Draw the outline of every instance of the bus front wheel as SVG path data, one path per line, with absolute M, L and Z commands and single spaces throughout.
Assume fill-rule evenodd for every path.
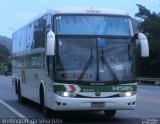
M 47 117 L 51 116 L 50 115 L 49 109 L 45 106 L 45 100 L 43 87 L 41 85 L 40 92 L 40 103 L 43 114 Z
M 111 118 L 115 116 L 116 112 L 116 110 L 105 110 L 104 112 L 106 117 Z

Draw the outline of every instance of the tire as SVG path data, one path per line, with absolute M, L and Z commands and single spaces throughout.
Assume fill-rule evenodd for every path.
M 104 112 L 106 117 L 111 118 L 115 116 L 116 112 L 116 110 L 107 110 L 105 111 Z
M 17 84 L 17 80 L 15 83 L 15 92 L 18 96 L 18 91 Z
M 40 104 L 43 115 L 47 117 L 50 117 L 50 111 L 45 105 L 45 100 L 43 87 L 41 85 L 40 90 Z
M 17 93 L 19 103 L 24 104 L 26 103 L 26 99 L 21 95 L 21 87 L 19 82 L 18 86 Z

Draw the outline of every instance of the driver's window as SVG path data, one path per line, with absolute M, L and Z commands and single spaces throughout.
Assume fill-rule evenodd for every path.
M 53 57 L 48 57 L 48 73 L 49 77 L 53 80 L 54 75 L 53 70 L 54 72 L 54 57 L 52 56 Z

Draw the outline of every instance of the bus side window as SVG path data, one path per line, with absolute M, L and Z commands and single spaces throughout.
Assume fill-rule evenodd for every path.
M 54 57 L 53 56 L 49 56 L 47 57 L 48 65 L 48 75 L 53 81 L 54 77 Z
M 45 35 L 47 38 L 47 34 L 51 29 L 52 31 L 52 24 L 50 23 L 52 23 L 51 19 L 51 15 L 49 14 L 45 16 L 46 20 L 46 30 Z
M 52 30 L 52 26 L 51 15 L 47 15 L 47 17 L 46 30 L 48 31 Z
M 46 23 L 46 19 L 45 18 L 41 18 L 37 20 L 36 19 L 34 26 L 34 48 L 41 48 L 39 47 L 44 48 L 45 46 L 45 37 L 46 27 L 45 29 Z

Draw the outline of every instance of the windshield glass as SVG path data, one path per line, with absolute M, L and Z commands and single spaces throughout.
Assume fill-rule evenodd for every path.
M 90 82 L 97 81 L 107 82 L 110 81 L 126 81 L 131 80 L 133 79 L 132 70 L 132 56 L 130 40 L 128 39 L 103 39 L 103 42 L 101 39 L 97 38 L 57 38 L 56 45 L 57 50 L 56 53 L 56 79 L 58 80 L 71 81 L 92 81 Z M 82 76 L 82 79 L 80 79 L 80 76 Z
M 129 27 L 129 20 L 131 20 L 127 17 L 111 16 L 87 16 L 89 15 L 81 16 L 72 16 L 65 15 L 61 16 L 58 16 L 54 19 L 56 19 L 56 33 L 59 35 L 96 35 L 107 35 L 124 36 L 131 36 L 131 33 Z

